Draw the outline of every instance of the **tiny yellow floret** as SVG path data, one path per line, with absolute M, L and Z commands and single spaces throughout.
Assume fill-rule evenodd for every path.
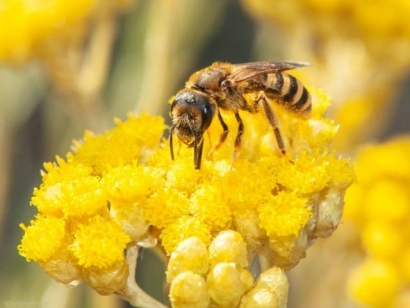
M 279 237 L 291 235 L 296 236 L 300 230 L 307 222 L 311 216 L 311 210 L 307 205 L 307 199 L 299 196 L 294 192 L 287 192 L 283 191 L 270 199 L 268 203 L 261 206 L 259 217 L 260 219 L 260 226 L 266 230 L 268 235 L 274 237 Z
M 211 237 L 210 227 L 196 218 L 189 216 L 182 216 L 182 217 L 173 223 L 172 223 L 164 229 L 161 235 L 161 238 L 163 242 L 164 249 L 170 254 L 177 246 L 181 242 L 186 239 L 190 237 L 196 236 L 207 245 L 210 243 Z
M 115 262 L 120 262 L 124 260 L 124 251 L 127 245 L 131 240 L 129 235 L 124 232 L 118 224 L 113 221 L 98 217 L 92 218 L 88 223 L 79 225 L 77 230 L 74 235 L 74 241 L 70 248 L 73 253 L 79 260 L 79 264 L 87 268 L 93 266 L 99 268 L 106 268 L 112 266 Z
M 66 232 L 66 222 L 62 219 L 38 215 L 36 220 L 30 222 L 30 226 L 26 227 L 23 223 L 19 225 L 25 232 L 21 243 L 18 247 L 19 253 L 29 261 L 32 260 L 37 261 L 47 261 L 52 258 L 54 254 L 56 254 L 58 250 L 64 241 L 64 239 Z

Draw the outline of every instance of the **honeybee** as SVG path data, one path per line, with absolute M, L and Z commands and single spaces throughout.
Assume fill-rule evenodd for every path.
M 219 148 L 227 138 L 229 130 L 220 113 L 220 109 L 233 112 L 238 123 L 238 129 L 234 144 L 234 159 L 237 155 L 241 146 L 242 136 L 244 132 L 244 124 L 239 114 L 239 110 L 255 113 L 263 109 L 266 116 L 274 132 L 278 146 L 282 154 L 286 153 L 283 138 L 279 128 L 279 124 L 271 104 L 271 99 L 293 113 L 305 118 L 309 118 L 312 107 L 310 94 L 299 80 L 283 71 L 307 66 L 311 64 L 302 62 L 254 62 L 239 64 L 233 64 L 221 62 L 217 62 L 191 75 L 184 88 L 177 93 L 171 106 L 170 114 L 172 121 L 172 125 L 170 129 L 170 148 L 172 161 L 174 159 L 173 138 L 175 133 L 181 141 L 194 149 L 194 169 L 200 169 L 201 165 L 203 145 L 204 141 L 203 135 L 210 125 L 216 114 L 223 130 L 218 143 L 214 146 L 214 150 Z M 244 94 L 254 93 L 254 100 L 250 101 L 246 100 Z

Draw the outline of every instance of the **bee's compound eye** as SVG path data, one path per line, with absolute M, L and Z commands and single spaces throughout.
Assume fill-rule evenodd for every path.
M 209 104 L 202 106 L 202 126 L 203 130 L 206 130 L 210 125 L 212 121 L 213 116 L 212 111 L 212 110 Z

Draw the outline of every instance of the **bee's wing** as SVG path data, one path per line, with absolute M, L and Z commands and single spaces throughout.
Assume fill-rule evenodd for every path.
M 309 66 L 312 64 L 305 62 L 251 62 L 249 63 L 245 63 L 236 65 L 233 71 L 228 78 L 230 80 L 235 83 L 248 80 L 254 78 L 263 74 L 273 73 L 293 69 L 301 67 Z

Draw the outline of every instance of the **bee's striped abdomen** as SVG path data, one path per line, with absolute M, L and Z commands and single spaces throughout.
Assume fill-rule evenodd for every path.
M 285 108 L 294 113 L 299 114 L 303 116 L 309 116 L 311 111 L 312 106 L 311 101 L 311 96 L 307 90 L 300 81 L 291 75 L 282 72 L 278 72 L 274 74 L 270 74 L 267 76 L 265 94 L 271 99 L 275 100 Z

